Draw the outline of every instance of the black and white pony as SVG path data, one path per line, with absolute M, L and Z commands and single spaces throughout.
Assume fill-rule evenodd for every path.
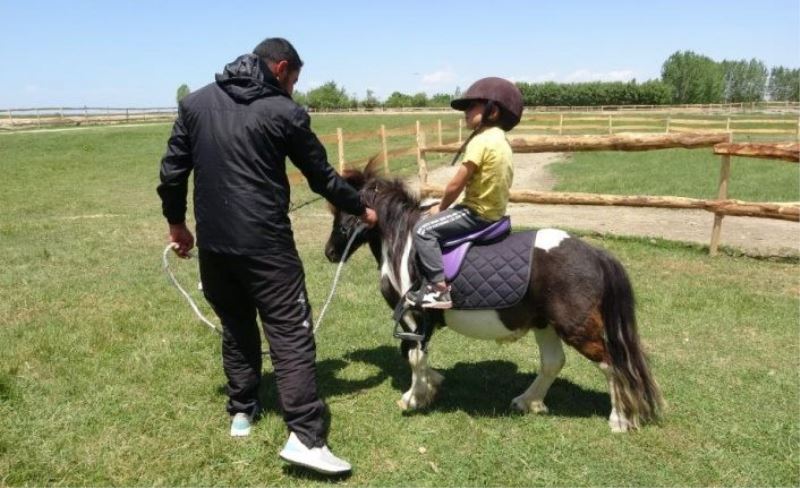
M 624 432 L 658 419 L 663 403 L 659 389 L 651 374 L 641 347 L 636 325 L 633 292 L 625 270 L 617 260 L 605 251 L 593 247 L 557 229 L 540 229 L 536 234 L 532 255 L 529 283 L 522 299 L 513 307 L 496 310 L 462 310 L 428 311 L 425 318 L 416 310 L 403 316 L 402 328 L 414 332 L 422 322 L 448 327 L 469 337 L 502 341 L 515 341 L 533 329 L 540 352 L 540 368 L 534 381 L 524 392 L 511 401 L 511 408 L 524 412 L 546 413 L 545 396 L 566 361 L 561 342 L 567 343 L 596 365 L 607 379 L 612 407 L 608 422 L 613 432 Z M 393 308 L 407 291 L 418 284 L 416 258 L 412 237 L 414 225 L 423 213 L 419 199 L 411 193 L 402 181 L 382 178 L 373 171 L 371 162 L 364 171 L 348 170 L 342 175 L 361 192 L 363 200 L 376 210 L 380 220 L 376 228 L 361 232 L 355 239 L 346 258 L 361 245 L 368 244 L 380 268 L 380 289 L 387 303 Z M 428 335 L 421 342 L 402 340 L 401 350 L 408 360 L 412 371 L 411 386 L 397 403 L 404 409 L 422 408 L 431 403 L 444 377 L 428 365 L 427 350 Z M 332 208 L 333 229 L 325 248 L 326 257 L 333 262 L 339 261 L 358 223 L 356 218 Z

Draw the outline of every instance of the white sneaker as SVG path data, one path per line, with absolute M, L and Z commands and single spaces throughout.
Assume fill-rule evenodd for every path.
M 282 459 L 292 464 L 306 467 L 321 473 L 334 475 L 347 473 L 351 471 L 351 465 L 347 462 L 337 457 L 324 444 L 322 447 L 308 448 L 301 442 L 294 432 L 291 432 L 285 445 L 279 454 Z
M 230 433 L 231 437 L 244 437 L 250 434 L 252 419 L 250 416 L 242 412 L 239 412 L 234 415 L 232 419 Z

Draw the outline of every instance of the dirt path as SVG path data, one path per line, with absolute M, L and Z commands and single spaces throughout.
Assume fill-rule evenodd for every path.
M 714 217 L 712 213 L 701 210 L 677 210 L 650 208 L 518 204 L 511 203 L 508 210 L 514 224 L 538 227 L 556 227 L 621 235 L 655 237 L 676 241 L 709 244 Z M 764 256 L 800 256 L 800 223 L 767 219 L 727 216 L 723 220 L 721 244 L 740 250 L 749 255 Z M 514 156 L 515 172 L 513 189 L 551 190 L 557 182 L 547 167 L 565 156 L 561 153 L 540 153 L 536 154 L 518 154 Z M 443 186 L 455 172 L 456 167 L 444 167 L 430 173 L 429 183 Z

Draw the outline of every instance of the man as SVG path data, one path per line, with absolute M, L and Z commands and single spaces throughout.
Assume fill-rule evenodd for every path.
M 303 64 L 293 46 L 283 38 L 267 38 L 253 52 L 230 62 L 212 83 L 182 99 L 161 167 L 158 191 L 177 255 L 186 257 L 195 240 L 185 223 L 187 183 L 190 172 L 194 169 L 194 202 L 201 277 L 204 295 L 223 322 L 222 349 L 232 436 L 246 436 L 259 407 L 257 397 L 262 368 L 260 336 L 256 321 L 256 312 L 260 315 L 276 377 L 279 401 L 290 436 L 280 455 L 286 461 L 329 474 L 348 473 L 351 465 L 333 455 L 326 446 L 325 405 L 317 394 L 315 367 L 315 346 L 303 270 L 295 245 L 288 213 L 290 196 L 285 160 L 287 155 L 306 177 L 312 190 L 343 210 L 357 216 L 370 227 L 377 223 L 376 213 L 362 204 L 358 193 L 336 174 L 327 161 L 326 151 L 310 128 L 309 115 L 290 98 Z

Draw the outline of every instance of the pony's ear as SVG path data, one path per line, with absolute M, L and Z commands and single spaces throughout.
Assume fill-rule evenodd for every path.
M 383 157 L 381 153 L 378 153 L 369 159 L 369 160 L 363 171 L 364 175 L 366 179 L 370 179 L 379 176 L 383 171 Z
M 359 190 L 363 187 L 366 181 L 365 174 L 361 171 L 355 169 L 349 168 L 345 168 L 341 176 L 352 186 Z

